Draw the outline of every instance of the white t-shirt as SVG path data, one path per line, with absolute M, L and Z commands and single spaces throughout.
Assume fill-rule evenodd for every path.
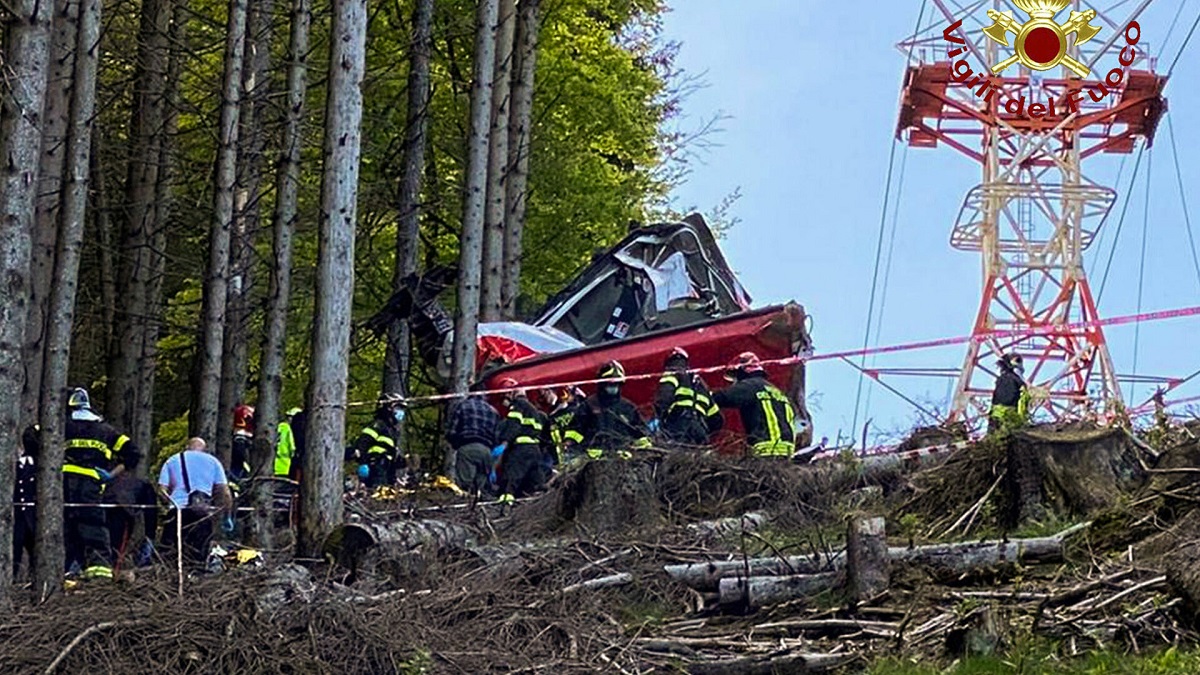
M 227 485 L 226 475 L 222 465 L 218 459 L 205 451 L 188 450 L 172 456 L 163 464 L 158 482 L 169 494 L 172 501 L 178 508 L 187 507 L 189 493 L 183 478 L 181 456 L 186 455 L 188 482 L 192 491 L 200 491 L 212 497 L 214 485 Z

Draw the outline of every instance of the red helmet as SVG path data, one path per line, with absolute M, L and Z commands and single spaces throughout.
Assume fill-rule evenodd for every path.
M 754 352 L 744 352 L 740 354 L 727 365 L 725 375 L 726 379 L 733 380 L 738 372 L 745 375 L 755 373 L 762 373 L 764 370 L 759 358 Z
M 674 362 L 681 362 L 685 364 L 689 361 L 689 353 L 681 347 L 675 347 L 668 356 L 665 361 L 666 364 L 670 364 Z
M 240 404 L 234 408 L 233 415 L 233 429 L 238 429 L 251 430 L 254 426 L 254 419 L 255 411 L 254 407 L 244 404 Z

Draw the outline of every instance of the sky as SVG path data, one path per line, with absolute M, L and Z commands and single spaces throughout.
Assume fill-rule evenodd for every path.
M 665 38 L 681 43 L 676 66 L 705 84 L 687 97 L 680 126 L 695 128 L 720 115 L 719 130 L 693 162 L 691 174 L 673 195 L 676 206 L 708 211 L 736 190 L 741 192 L 730 213 L 740 220 L 721 243 L 725 254 L 758 306 L 795 299 L 813 316 L 813 336 L 817 352 L 862 348 L 905 55 L 894 46 L 912 33 L 922 2 L 819 2 L 805 0 L 675 0 L 665 22 Z M 978 255 L 950 248 L 949 235 L 966 193 L 981 181 L 979 165 L 948 148 L 906 150 L 902 142 L 896 149 L 893 180 L 898 181 L 903 162 L 904 185 L 894 186 L 886 224 L 897 231 L 889 265 L 886 238 L 875 312 L 883 320 L 871 346 L 968 335 L 981 299 L 981 264 Z M 1200 276 L 1193 261 L 1165 118 L 1131 193 L 1128 189 L 1134 158 L 1130 156 L 1119 186 L 1114 185 L 1121 155 L 1109 155 L 1085 162 L 1084 173 L 1121 193 L 1095 245 L 1085 253 L 1085 269 L 1097 277 L 1115 240 L 1116 253 L 1100 309 L 1102 317 L 1137 313 L 1143 231 L 1146 251 L 1141 306 L 1146 311 L 1200 305 Z M 1181 377 L 1200 369 L 1199 317 L 1106 329 L 1117 372 Z M 1197 33 L 1180 60 L 1166 90 L 1192 224 L 1200 226 L 1200 132 L 1200 37 Z M 851 434 L 859 375 L 845 363 L 821 362 L 809 366 L 808 385 L 817 438 Z M 1148 43 L 1163 54 L 1159 68 L 1164 74 L 1200 9 L 1200 1 L 1156 0 L 1140 19 Z M 855 437 L 870 418 L 872 440 L 913 426 L 918 418 L 911 405 L 877 385 L 866 382 Z M 876 364 L 882 367 L 961 367 L 963 347 L 892 355 Z M 888 381 L 917 401 L 947 410 L 951 381 L 902 378 Z M 1136 3 L 1105 0 L 1121 21 Z M 1114 235 L 1125 197 L 1132 199 L 1119 240 Z M 1200 377 L 1174 396 L 1200 395 Z M 1183 9 L 1168 43 L 1161 44 L 1182 1 Z M 1132 396 L 1140 403 L 1153 393 L 1143 385 Z

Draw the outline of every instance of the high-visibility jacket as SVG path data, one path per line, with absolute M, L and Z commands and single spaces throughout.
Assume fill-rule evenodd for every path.
M 637 408 L 629 400 L 619 397 L 611 400 L 594 395 L 588 398 L 573 419 L 571 427 L 583 439 L 580 443 L 590 458 L 600 458 L 606 453 L 625 453 L 630 448 L 646 448 L 650 446 L 646 424 Z
M 274 475 L 280 477 L 287 477 L 290 473 L 292 459 L 295 453 L 295 440 L 290 423 L 286 420 L 280 422 L 277 428 L 278 439 L 274 461 Z
M 526 397 L 515 397 L 507 414 L 499 426 L 497 435 L 499 442 L 510 448 L 520 445 L 529 445 L 543 447 L 550 445 L 549 425 L 547 416 L 536 408 Z
M 399 428 L 389 420 L 377 415 L 375 419 L 367 426 L 363 428 L 354 446 L 356 456 L 361 463 L 395 462 L 399 456 L 397 440 L 399 436 Z
M 68 419 L 65 428 L 66 445 L 63 468 L 64 473 L 80 475 L 99 481 L 101 477 L 98 470 L 111 471 L 118 465 L 123 465 L 128 470 L 134 470 L 141 456 L 136 445 L 128 437 L 102 421 Z
M 584 399 L 578 399 L 564 404 L 557 408 L 549 414 L 551 440 L 556 450 L 558 463 L 564 463 L 564 453 L 570 445 L 580 445 L 584 439 L 580 431 L 573 426 L 574 420 L 584 403 Z
M 682 372 L 668 372 L 661 377 L 655 399 L 655 407 L 664 436 L 670 440 L 693 445 L 702 445 L 707 443 L 712 434 L 719 430 L 723 424 L 719 408 L 713 401 L 709 390 L 701 378 L 694 374 Z
M 729 387 L 714 394 L 713 399 L 721 408 L 737 408 L 749 443 L 756 456 L 789 457 L 795 452 L 793 424 L 795 416 L 795 408 L 785 394 L 767 381 L 765 375 L 756 373 L 745 377 Z

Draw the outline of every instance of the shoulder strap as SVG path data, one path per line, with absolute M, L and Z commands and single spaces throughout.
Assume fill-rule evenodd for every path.
M 186 461 L 186 455 L 187 449 L 180 453 L 180 461 L 183 481 L 186 493 L 190 494 L 192 492 L 189 479 Z

